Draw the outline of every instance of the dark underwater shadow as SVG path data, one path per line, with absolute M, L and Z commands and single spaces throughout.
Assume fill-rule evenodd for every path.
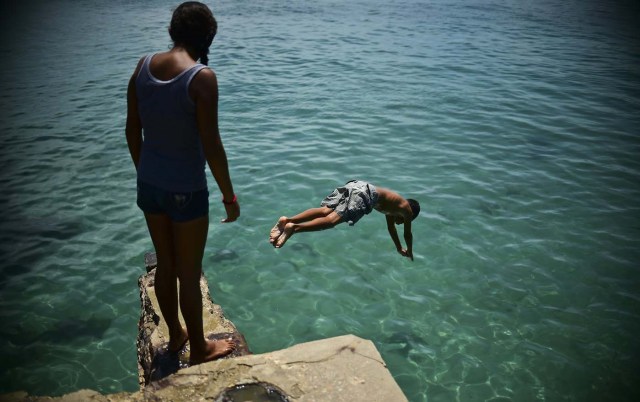
M 428 342 L 421 337 L 417 335 L 411 331 L 397 331 L 385 339 L 385 343 L 391 345 L 398 345 L 400 348 L 394 348 L 394 352 L 399 354 L 405 358 L 409 358 L 409 353 L 418 345 L 428 345 Z
M 57 321 L 52 327 L 39 334 L 32 334 L 23 329 L 21 324 L 15 325 L 19 328 L 12 328 L 4 326 L 0 327 L 0 337 L 18 346 L 23 347 L 37 343 L 62 344 L 68 344 L 83 340 L 89 341 L 94 340 L 103 339 L 105 333 L 111 326 L 113 319 L 104 317 L 93 317 L 87 320 L 73 319 L 68 318 Z
M 0 289 L 5 288 L 12 277 L 32 271 L 37 262 L 51 254 L 55 248 L 54 244 L 60 242 L 68 242 L 85 232 L 87 228 L 81 220 L 73 219 L 60 219 L 53 217 L 27 218 L 23 216 L 9 216 L 5 213 L 0 216 Z
M 51 364 L 52 356 L 66 355 L 72 349 L 84 348 L 91 342 L 104 339 L 105 333 L 111 326 L 112 318 L 97 317 L 87 320 L 63 319 L 56 323 L 52 328 L 41 333 L 35 334 L 26 329 L 19 322 L 12 327 L 0 326 L 0 345 L 3 349 L 2 356 L 0 360 L 0 372 L 20 367 L 27 370 L 31 367 L 45 366 Z
M 319 254 L 309 245 L 310 244 L 297 242 L 298 243 L 292 243 L 290 247 L 294 250 L 299 253 L 303 253 L 307 255 L 313 257 L 317 257 Z
M 217 251 L 214 255 L 209 258 L 215 262 L 230 261 L 232 261 L 237 260 L 240 256 L 233 250 L 229 249 L 222 249 Z
M 68 240 L 78 235 L 83 232 L 85 228 L 83 224 L 80 220 L 64 219 L 53 217 L 40 217 L 36 218 L 18 217 L 13 216 L 4 218 L 0 225 L 0 229 L 4 233 L 10 234 L 15 237 L 20 238 L 34 238 L 54 240 Z

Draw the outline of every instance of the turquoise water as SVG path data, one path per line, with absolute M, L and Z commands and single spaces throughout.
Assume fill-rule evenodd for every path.
M 241 221 L 226 226 L 217 223 L 223 212 L 217 190 L 212 192 L 212 222 L 204 264 L 212 295 L 243 333 L 255 354 L 280 349 L 297 343 L 350 333 L 373 340 L 410 401 L 629 401 L 638 399 L 640 308 L 640 132 L 640 10 L 634 2 L 489 0 L 256 2 L 224 0 L 212 4 L 220 25 L 210 58 L 219 78 L 221 128 L 242 210 Z M 0 393 L 23 389 L 37 395 L 57 395 L 88 387 L 106 393 L 137 390 L 135 341 L 139 314 L 137 279 L 143 272 L 143 254 L 152 248 L 141 213 L 135 205 L 135 177 L 124 139 L 125 85 L 140 55 L 168 47 L 167 28 L 173 1 L 112 2 L 52 0 L 2 4 L 0 127 L 0 252 Z M 414 263 L 396 254 L 381 215 L 374 212 L 354 226 L 293 237 L 282 250 L 272 249 L 266 238 L 277 218 L 314 206 L 336 186 L 356 176 L 420 201 L 424 211 L 414 224 Z

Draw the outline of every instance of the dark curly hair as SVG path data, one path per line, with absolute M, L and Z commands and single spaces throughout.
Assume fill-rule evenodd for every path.
M 208 58 L 209 48 L 217 31 L 217 23 L 211 11 L 205 4 L 194 1 L 189 1 L 181 4 L 177 7 L 173 13 L 169 29 L 169 33 L 174 44 L 183 46 L 196 51 L 202 64 L 208 64 Z
M 412 220 L 416 218 L 420 212 L 420 207 L 419 202 L 413 199 L 407 199 L 408 202 L 411 208 L 413 215 L 413 216 Z

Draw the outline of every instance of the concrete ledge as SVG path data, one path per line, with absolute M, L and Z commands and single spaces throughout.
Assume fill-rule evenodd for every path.
M 290 401 L 311 402 L 327 401 L 334 402 L 399 402 L 408 401 L 387 369 L 385 364 L 372 342 L 352 335 L 346 335 L 339 337 L 299 344 L 286 349 L 265 354 L 244 356 L 226 360 L 219 360 L 181 370 L 175 374 L 152 384 L 143 391 L 146 395 L 162 401 L 179 400 L 199 401 L 213 400 L 227 388 L 233 385 L 261 382 L 274 385 L 285 393 Z

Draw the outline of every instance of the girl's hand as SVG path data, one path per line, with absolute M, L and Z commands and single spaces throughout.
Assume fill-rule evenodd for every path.
M 224 204 L 225 210 L 226 210 L 227 218 L 220 221 L 223 223 L 229 223 L 234 221 L 237 220 L 240 215 L 240 208 L 239 203 L 236 201 L 230 204 Z

